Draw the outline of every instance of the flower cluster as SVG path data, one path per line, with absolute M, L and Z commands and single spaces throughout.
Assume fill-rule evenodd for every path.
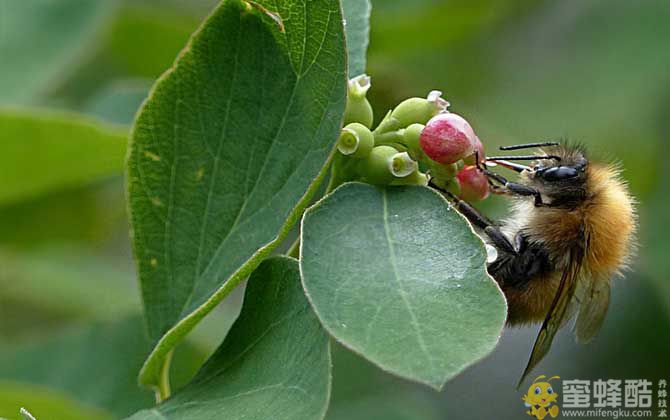
M 431 91 L 426 98 L 410 98 L 403 101 L 387 114 L 376 128 L 372 131 L 373 111 L 366 97 L 371 85 L 369 76 L 363 75 L 350 80 L 344 125 L 337 145 L 340 155 L 333 168 L 333 182 L 339 183 L 351 180 L 358 180 L 379 185 L 428 185 L 429 178 L 433 184 L 458 196 L 467 201 L 485 200 L 489 193 L 489 185 L 486 177 L 478 167 L 477 158 L 482 163 L 485 157 L 483 145 L 468 122 L 459 115 L 448 111 L 449 103 L 441 97 L 441 91 Z

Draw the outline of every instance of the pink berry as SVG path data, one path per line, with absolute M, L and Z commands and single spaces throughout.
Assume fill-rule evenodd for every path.
M 461 188 L 460 197 L 462 199 L 470 202 L 483 200 L 489 196 L 489 186 L 487 178 L 481 171 L 474 166 L 466 166 L 456 176 L 460 183 Z
M 475 139 L 474 143 L 475 145 L 474 150 L 479 153 L 478 154 L 480 162 L 483 162 L 485 158 L 485 154 L 484 147 L 480 139 L 476 136 L 475 135 Z M 467 165 L 475 165 L 475 153 L 473 153 L 473 154 L 464 158 L 464 163 Z
M 420 140 L 420 145 L 422 149 L 429 158 L 439 163 L 446 164 L 454 163 L 474 153 L 476 135 L 471 126 L 465 119 L 458 115 L 453 113 L 441 113 L 430 119 L 421 133 Z

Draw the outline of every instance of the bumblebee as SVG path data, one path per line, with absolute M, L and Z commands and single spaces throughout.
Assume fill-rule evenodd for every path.
M 575 145 L 561 145 L 557 141 L 500 147 L 507 151 L 539 147 L 539 153 L 532 155 L 488 157 L 477 165 L 488 178 L 491 192 L 510 196 L 512 203 L 511 216 L 500 223 L 494 223 L 482 215 L 469 204 L 450 195 L 451 202 L 473 225 L 492 251 L 486 269 L 500 286 L 508 301 L 508 326 L 542 323 L 528 362 L 519 384 L 547 353 L 558 330 L 571 319 L 575 318 L 574 331 L 578 342 L 585 343 L 593 338 L 603 323 L 610 301 L 610 281 L 627 266 L 635 247 L 636 217 L 633 200 L 617 166 L 590 162 L 583 148 Z M 518 172 L 518 182 L 511 182 L 501 175 L 490 170 L 491 166 L 500 166 Z M 531 161 L 529 167 L 512 161 Z

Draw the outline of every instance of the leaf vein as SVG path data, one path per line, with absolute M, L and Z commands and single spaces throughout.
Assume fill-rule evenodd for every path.
M 419 346 L 430 364 L 432 369 L 434 370 L 434 362 L 429 352 L 418 320 L 405 291 L 399 276 L 397 265 L 395 249 L 391 235 L 390 228 L 388 221 L 388 202 L 386 189 L 382 191 L 383 215 L 384 228 L 389 250 L 389 258 L 393 272 L 398 288 L 398 292 L 409 314 L 416 333 Z

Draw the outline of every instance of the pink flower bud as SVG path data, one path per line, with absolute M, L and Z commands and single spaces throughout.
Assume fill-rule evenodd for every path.
M 484 162 L 485 158 L 485 154 L 484 147 L 480 139 L 476 136 L 475 137 L 475 152 L 478 152 L 478 154 L 480 162 Z M 464 163 L 467 165 L 475 165 L 475 153 L 473 153 L 473 154 L 464 158 Z
M 470 124 L 463 118 L 456 114 L 447 112 L 439 114 L 430 119 L 421 133 L 420 141 L 420 145 L 422 149 L 429 158 L 439 163 L 445 164 L 454 163 L 472 154 L 475 149 L 475 142 L 476 136 Z
M 462 199 L 469 202 L 478 201 L 482 200 L 488 197 L 489 193 L 489 186 L 487 176 L 474 166 L 466 166 L 456 176 L 460 184 L 461 190 L 459 196 Z

